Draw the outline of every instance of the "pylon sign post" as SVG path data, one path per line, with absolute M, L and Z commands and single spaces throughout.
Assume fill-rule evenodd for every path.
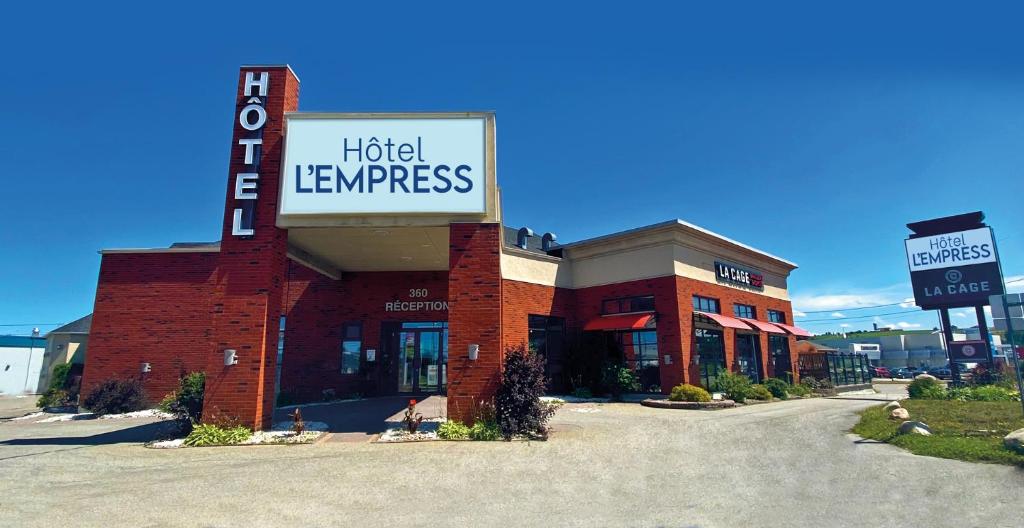
M 1004 294 L 1002 272 L 993 230 L 984 223 L 984 215 L 981 211 L 906 224 L 912 232 L 905 241 L 906 254 L 916 304 L 923 309 L 940 311 L 947 352 L 955 380 L 959 381 L 958 362 L 992 362 L 992 350 L 984 310 L 991 296 Z M 958 354 L 956 358 L 951 354 L 953 339 L 949 308 L 975 307 L 981 342 L 973 345 L 967 350 L 972 354 Z M 978 353 L 979 348 L 983 349 L 983 354 Z M 964 352 L 961 346 L 957 352 Z

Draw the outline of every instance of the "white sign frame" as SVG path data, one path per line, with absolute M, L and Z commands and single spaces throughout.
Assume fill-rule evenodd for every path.
M 499 221 L 495 163 L 495 129 L 493 112 L 432 113 L 312 113 L 290 112 L 285 114 L 285 138 L 282 143 L 281 170 L 277 225 L 283 227 L 366 225 L 441 225 L 461 221 Z M 431 154 L 439 151 L 461 155 L 458 138 L 469 138 L 467 130 L 474 129 L 479 124 L 479 137 L 474 135 L 465 156 L 483 167 L 473 175 L 473 188 L 465 195 L 471 195 L 471 199 L 449 190 L 442 193 L 401 193 L 382 193 L 371 200 L 369 192 L 343 196 L 338 193 L 311 193 L 334 196 L 333 205 L 310 206 L 311 197 L 303 204 L 296 200 L 299 188 L 306 189 L 311 176 L 314 181 L 318 173 L 308 174 L 309 165 L 335 163 L 335 169 L 342 167 L 343 155 L 350 155 L 349 162 L 354 161 L 354 153 L 342 153 L 344 137 L 349 137 L 349 148 L 356 147 L 364 131 L 377 130 L 378 145 L 383 145 L 389 136 L 393 141 L 392 154 L 395 165 L 406 165 L 409 170 L 422 156 L 427 164 L 459 164 L 459 159 L 430 159 Z M 334 159 L 298 159 L 299 142 L 308 140 L 289 133 L 303 134 L 308 138 L 316 128 L 327 130 L 337 139 L 327 139 L 320 145 L 311 147 L 307 152 L 333 153 Z M 403 151 L 405 159 L 398 159 L 398 149 L 401 144 L 411 145 L 417 158 L 409 162 L 409 146 Z M 300 161 L 306 173 L 300 176 L 301 185 L 295 182 L 295 164 Z M 445 127 L 462 130 L 463 136 L 443 137 Z M 433 139 L 414 135 L 417 128 L 436 134 Z M 432 184 L 444 189 L 444 179 L 437 180 L 431 167 Z M 388 135 L 389 123 L 396 123 L 397 134 Z M 446 172 L 456 186 L 463 181 Z M 364 137 L 363 148 L 369 147 L 370 137 Z M 354 178 L 355 168 L 345 178 Z M 405 183 L 411 187 L 413 174 Z M 380 158 L 381 164 L 388 164 L 387 158 Z M 337 178 L 332 178 L 332 185 L 338 186 Z M 418 137 L 423 138 L 419 144 L 415 143 Z M 369 179 L 364 173 L 364 183 Z M 325 168 L 320 175 L 328 173 Z
M 905 239 L 905 247 L 908 265 L 911 273 L 920 271 L 998 262 L 998 256 L 991 227 L 983 227 L 969 230 Z M 963 261 L 963 255 L 969 258 Z M 942 260 L 935 261 L 935 256 Z

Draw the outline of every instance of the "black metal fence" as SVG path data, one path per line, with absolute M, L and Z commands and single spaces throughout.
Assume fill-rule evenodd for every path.
M 811 377 L 818 379 L 829 379 L 836 386 L 843 386 L 870 383 L 871 379 L 869 368 L 870 364 L 868 358 L 865 354 L 846 353 L 830 353 L 824 354 L 817 353 L 813 354 L 800 354 L 798 368 L 802 378 Z
M 846 353 L 828 353 L 827 358 L 828 376 L 834 385 L 838 386 L 870 383 L 871 377 L 868 368 L 870 364 L 866 354 Z

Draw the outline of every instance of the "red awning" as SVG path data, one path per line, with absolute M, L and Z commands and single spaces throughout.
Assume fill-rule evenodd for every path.
M 785 334 L 785 332 L 776 326 L 772 324 L 752 319 L 744 318 L 738 318 L 748 324 L 760 330 L 768 333 L 779 334 Z
M 630 330 L 645 329 L 653 327 L 654 314 L 650 313 L 641 313 L 639 314 L 624 314 L 603 316 L 595 318 L 587 322 L 583 329 L 586 331 L 625 330 Z
M 780 323 L 771 323 L 783 329 L 787 332 L 795 336 L 800 337 L 812 337 L 812 334 L 806 330 L 798 327 L 793 326 Z
M 720 326 L 727 328 L 731 328 L 745 330 L 749 330 L 752 328 L 739 319 L 719 314 L 699 311 L 694 311 L 694 313 L 708 318 L 712 320 Z

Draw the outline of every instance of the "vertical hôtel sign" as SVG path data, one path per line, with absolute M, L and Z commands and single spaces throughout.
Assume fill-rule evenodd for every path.
M 243 96 L 248 98 L 239 113 L 238 120 L 241 127 L 246 131 L 243 135 L 247 136 L 239 139 L 237 144 L 244 148 L 244 159 L 245 171 L 235 174 L 234 195 L 236 206 L 233 211 L 232 235 L 242 237 L 254 235 L 256 201 L 263 141 L 263 129 L 267 120 L 267 114 L 265 108 L 270 81 L 268 72 L 260 72 L 257 79 L 252 72 L 246 72 L 243 88 Z

